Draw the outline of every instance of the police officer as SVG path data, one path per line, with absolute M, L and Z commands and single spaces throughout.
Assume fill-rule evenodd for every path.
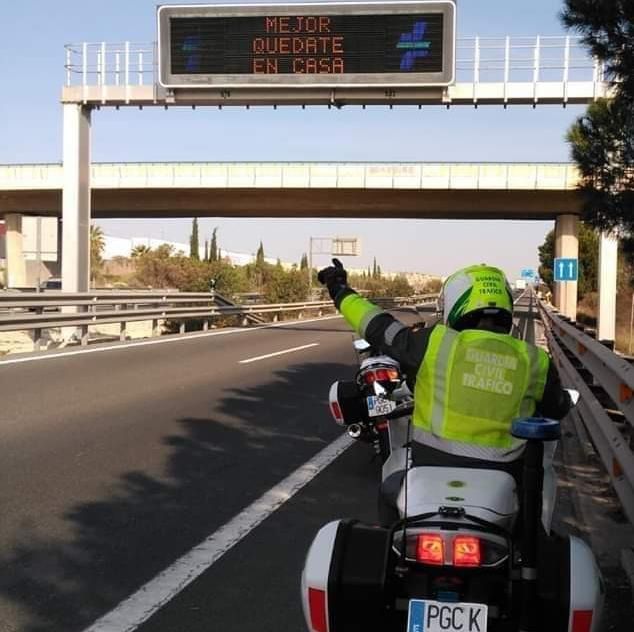
M 511 290 L 503 272 L 497 268 L 485 265 L 475 265 L 456 272 L 445 281 L 439 301 L 443 322 L 429 328 L 410 328 L 355 292 L 347 283 L 347 274 L 340 261 L 333 259 L 333 265 L 318 272 L 319 281 L 326 285 L 337 308 L 352 328 L 376 348 L 399 361 L 414 394 L 412 458 L 416 464 L 502 469 L 510 473 L 521 484 L 521 458 L 525 443 L 511 436 L 511 424 L 514 418 L 537 415 L 561 420 L 571 406 L 570 396 L 562 387 L 554 365 L 545 351 L 511 336 L 513 303 Z

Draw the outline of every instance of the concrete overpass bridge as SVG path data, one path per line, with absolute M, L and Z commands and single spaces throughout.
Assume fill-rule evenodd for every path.
M 580 177 L 574 165 L 562 163 L 452 163 L 246 163 L 108 163 L 91 165 L 89 173 L 91 217 L 98 218 L 138 217 L 251 217 L 465 219 L 555 220 L 557 257 L 578 258 L 577 224 L 582 202 L 576 188 Z M 89 246 L 76 236 L 87 233 L 74 205 L 62 205 L 65 182 L 64 168 L 61 164 L 0 165 L 0 211 L 7 219 L 7 264 L 11 285 L 21 285 L 23 262 L 21 227 L 21 215 L 61 215 L 65 227 L 62 265 L 64 280 L 82 277 L 89 264 Z M 601 241 L 601 268 L 603 316 L 600 337 L 613 340 L 614 313 L 612 294 L 616 281 L 616 241 L 604 235 Z M 576 316 L 577 282 L 559 283 L 554 300 L 562 312 L 572 318 Z

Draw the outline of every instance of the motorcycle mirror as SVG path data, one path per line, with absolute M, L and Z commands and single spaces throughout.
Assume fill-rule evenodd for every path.
M 362 352 L 366 351 L 371 348 L 371 345 L 364 339 L 356 339 L 353 343 L 354 347 L 358 352 Z
M 579 400 L 580 396 L 580 392 L 574 389 L 566 389 L 569 394 L 573 404 L 573 406 L 576 405 Z

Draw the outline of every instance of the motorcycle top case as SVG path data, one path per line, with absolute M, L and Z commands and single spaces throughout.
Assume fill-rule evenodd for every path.
M 329 523 L 320 529 L 312 543 L 307 556 L 302 576 L 302 600 L 307 627 L 310 632 L 366 632 L 382 629 L 382 623 L 385 619 L 388 569 L 390 554 L 391 537 L 389 529 L 366 525 L 353 520 L 340 520 Z

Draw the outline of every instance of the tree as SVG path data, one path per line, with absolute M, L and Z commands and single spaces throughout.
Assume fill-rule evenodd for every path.
M 204 246 L 204 262 L 209 262 L 210 260 L 209 247 L 209 242 L 205 239 Z
M 377 278 L 377 266 L 376 257 L 374 257 L 373 263 L 372 278 L 375 279 Z
M 377 273 L 377 279 L 381 279 L 382 277 L 382 273 L 380 265 L 378 265 L 376 275 Z
M 210 248 L 209 255 L 209 260 L 213 262 L 214 261 L 218 261 L 220 258 L 220 250 L 218 246 L 217 239 L 217 233 L 218 229 L 216 226 L 213 230 L 212 235 Z
M 199 242 L 198 221 L 195 217 L 192 222 L 192 231 L 190 237 L 190 258 L 195 260 L 199 260 Z
M 580 298 L 590 292 L 597 290 L 598 278 L 598 238 L 596 232 L 582 222 L 579 226 L 579 270 L 578 293 Z M 539 273 L 541 279 L 552 289 L 553 285 L 553 269 L 555 238 L 554 231 L 550 231 L 546 236 L 544 242 L 539 248 L 539 258 L 540 262 Z
M 300 265 L 300 270 L 307 270 L 309 266 L 308 257 L 306 253 L 303 253 L 301 258 Z
M 634 256 L 634 13 L 632 0 L 565 0 L 561 18 L 565 26 L 581 33 L 584 43 L 589 47 L 592 54 L 605 64 L 608 79 L 613 83 L 614 98 L 609 101 L 603 100 L 590 105 L 585 115 L 577 119 L 568 132 L 567 138 L 571 146 L 573 158 L 581 173 L 584 220 L 593 226 L 602 230 L 619 229 L 625 238 L 622 243 L 624 249 Z
M 131 253 L 131 257 L 134 258 L 142 257 L 143 256 L 151 251 L 151 249 L 148 245 L 138 244 L 132 248 Z
M 257 251 L 256 258 L 256 262 L 255 260 L 256 266 L 262 267 L 265 262 L 265 257 L 263 245 L 262 241 L 260 241 L 259 247 Z
M 619 80 L 618 93 L 634 98 L 634 12 L 631 0 L 564 0 L 564 7 L 560 16 L 565 27 L 581 33 L 583 42 L 599 60 L 605 62 L 608 78 Z
M 90 228 L 90 256 L 91 276 L 94 281 L 100 272 L 103 264 L 103 260 L 102 258 L 105 247 L 105 239 L 102 228 L 93 224 Z

